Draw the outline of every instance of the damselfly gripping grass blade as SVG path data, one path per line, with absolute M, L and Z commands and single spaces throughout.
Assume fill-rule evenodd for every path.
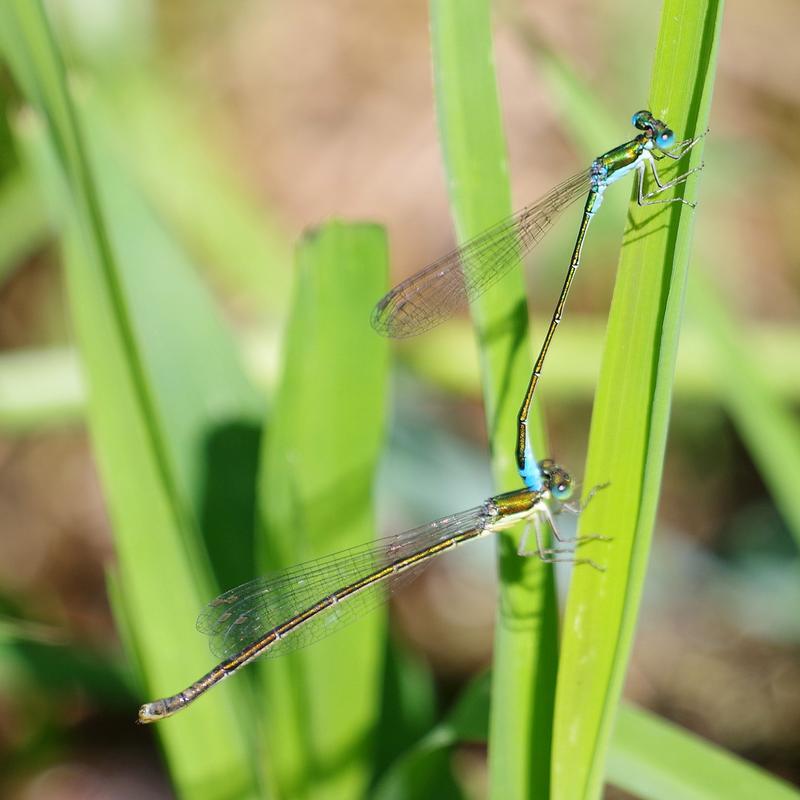
M 390 591 L 409 581 L 436 556 L 459 545 L 525 522 L 533 525 L 537 548 L 531 552 L 525 551 L 525 535 L 520 545 L 520 555 L 537 555 L 544 560 L 595 564 L 588 559 L 577 559 L 572 555 L 575 545 L 600 537 L 587 537 L 569 543 L 558 536 L 549 502 L 578 511 L 567 503 L 574 487 L 570 474 L 547 459 L 537 465 L 542 484 L 539 490 L 522 489 L 490 498 L 477 508 L 448 516 L 415 529 L 298 566 L 272 576 L 260 578 L 223 593 L 206 607 L 196 622 L 199 630 L 210 637 L 211 650 L 222 662 L 180 693 L 140 706 L 138 722 L 148 723 L 163 719 L 183 709 L 215 685 L 260 656 L 278 655 L 310 645 L 358 618 L 384 601 Z M 556 538 L 556 547 L 544 547 L 543 526 L 549 526 Z
M 532 400 L 553 335 L 561 320 L 569 291 L 580 262 L 583 245 L 590 222 L 601 206 L 606 187 L 630 173 L 637 173 L 639 205 L 679 202 L 694 207 L 693 203 L 680 198 L 657 198 L 662 192 L 681 183 L 700 169 L 702 165 L 664 183 L 660 178 L 654 162 L 665 157 L 676 160 L 682 158 L 702 137 L 688 139 L 676 144 L 673 130 L 646 110 L 633 114 L 632 123 L 641 133 L 631 140 L 612 149 L 595 159 L 589 168 L 563 182 L 538 201 L 479 235 L 401 283 L 380 300 L 373 311 L 372 324 L 379 333 L 398 338 L 413 336 L 431 329 L 488 289 L 543 238 L 559 214 L 579 197 L 586 195 L 584 211 L 563 286 L 541 349 L 534 365 L 518 417 L 516 452 L 517 466 L 527 487 L 537 490 L 540 478 L 527 433 L 528 416 Z M 653 190 L 646 193 L 644 187 L 645 174 L 649 168 L 655 183 Z

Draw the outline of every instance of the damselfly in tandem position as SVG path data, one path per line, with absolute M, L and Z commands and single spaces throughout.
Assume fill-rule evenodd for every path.
M 550 502 L 558 513 L 562 507 L 577 513 L 580 509 L 568 503 L 574 489 L 570 474 L 547 459 L 537 464 L 542 488 L 535 490 L 524 488 L 490 498 L 474 509 L 448 516 L 406 532 L 297 566 L 277 574 L 257 579 L 222 594 L 207 606 L 197 620 L 197 628 L 209 636 L 212 652 L 223 661 L 180 693 L 140 706 L 138 723 L 151 723 L 167 717 L 187 707 L 208 690 L 260 656 L 280 655 L 316 642 L 382 603 L 390 592 L 416 576 L 433 558 L 462 544 L 510 528 L 520 522 L 529 523 L 519 547 L 520 555 L 536 555 L 548 562 L 567 560 L 576 564 L 587 563 L 599 568 L 592 560 L 573 557 L 575 546 L 602 536 L 590 536 L 566 541 L 558 535 Z M 535 534 L 536 550 L 526 551 L 526 543 L 531 524 Z M 544 534 L 547 527 L 555 535 L 556 547 L 546 547 Z
M 595 159 L 589 168 L 566 180 L 538 201 L 472 239 L 401 283 L 380 300 L 373 311 L 372 324 L 379 333 L 398 338 L 413 336 L 424 332 L 444 321 L 488 289 L 543 238 L 561 212 L 581 196 L 586 196 L 585 207 L 564 283 L 542 346 L 533 368 L 518 416 L 517 438 L 515 450 L 518 469 L 525 485 L 532 489 L 539 489 L 540 479 L 527 431 L 531 402 L 555 331 L 561 320 L 569 291 L 580 262 L 582 249 L 590 222 L 601 206 L 606 188 L 629 173 L 637 173 L 638 201 L 641 206 L 677 202 L 695 206 L 681 197 L 658 198 L 662 192 L 686 181 L 688 177 L 702 169 L 702 165 L 664 183 L 660 178 L 655 162 L 665 157 L 679 161 L 703 136 L 676 143 L 673 131 L 648 111 L 639 111 L 632 116 L 632 124 L 642 132 L 633 139 L 614 148 Z M 647 194 L 644 189 L 645 174 L 649 168 L 656 187 Z

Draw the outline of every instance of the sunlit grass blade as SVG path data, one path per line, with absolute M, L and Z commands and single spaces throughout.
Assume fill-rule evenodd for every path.
M 775 777 L 689 732 L 650 713 L 624 703 L 620 708 L 610 741 L 608 765 L 608 780 L 639 797 L 655 800 L 747 800 L 754 798 L 769 800 L 796 800 L 800 793 Z M 376 798 L 433 797 L 428 781 L 434 772 L 433 765 L 448 764 L 458 744 L 479 742 L 487 740 L 489 717 L 489 675 L 483 675 L 473 681 L 462 694 L 452 711 L 415 746 L 396 762 L 379 785 Z
M 387 287 L 387 246 L 383 230 L 373 225 L 332 222 L 307 235 L 299 245 L 293 304 L 284 343 L 282 374 L 267 432 L 259 482 L 259 501 L 263 535 L 260 541 L 261 565 L 264 571 L 290 566 L 369 541 L 375 535 L 372 511 L 372 483 L 384 433 L 388 342 L 372 334 L 369 322 L 371 307 Z M 376 612 L 311 647 L 278 659 L 266 659 L 261 666 L 267 692 L 263 710 L 268 726 L 266 758 L 283 797 L 362 797 L 371 778 L 370 759 L 374 746 L 370 735 L 377 721 L 384 642 L 382 634 L 386 618 Z
M 92 158 L 93 174 L 103 202 L 104 221 L 119 268 L 122 297 L 130 315 L 152 395 L 165 453 L 183 499 L 189 504 L 203 534 L 219 584 L 228 587 L 252 577 L 252 541 L 255 473 L 263 402 L 242 371 L 237 345 L 211 305 L 209 294 L 196 276 L 196 268 L 153 215 L 150 204 L 112 154 L 109 144 L 90 120 L 85 128 Z M 22 153 L 26 154 L 41 176 L 44 185 L 57 186 L 59 165 L 48 154 L 43 130 L 31 120 L 17 126 Z M 70 220 L 56 208 L 53 213 L 66 225 Z M 170 330 L 170 345 L 164 346 L 164 330 Z M 189 402 L 192 393 L 204 402 Z M 48 359 L 50 365 L 58 368 L 58 360 Z M 231 540 L 230 529 L 237 529 L 237 536 Z
M 501 594 L 495 641 L 492 728 L 490 747 L 491 793 L 496 798 L 546 796 L 549 782 L 549 748 L 556 655 L 555 602 L 551 570 L 535 559 L 519 559 L 512 536 L 503 536 L 500 545 Z M 484 0 L 466 4 L 452 0 L 431 0 L 431 32 L 439 127 L 454 219 L 460 242 L 510 216 L 511 208 L 505 143 L 502 129 L 494 69 L 489 4 Z M 471 305 L 478 338 L 485 409 L 496 488 L 507 489 L 520 485 L 514 459 L 517 414 L 532 363 L 528 340 L 526 302 L 520 269 L 513 269 Z M 530 423 L 538 453 L 544 458 L 542 424 L 538 417 Z
M 68 347 L 20 350 L 0 356 L 0 427 L 5 435 L 11 432 L 36 430 L 40 432 L 49 428 L 56 428 L 82 422 L 84 413 L 85 391 L 79 368 L 77 352 Z
M 23 92 L 46 123 L 44 144 L 32 146 L 45 192 L 57 200 L 65 227 L 65 249 L 70 308 L 90 389 L 89 418 L 94 448 L 116 536 L 119 582 L 128 618 L 131 644 L 149 691 L 163 693 L 185 684 L 190 664 L 201 670 L 210 661 L 204 643 L 193 629 L 193 618 L 212 588 L 196 520 L 200 519 L 209 460 L 197 459 L 222 424 L 227 424 L 249 406 L 249 390 L 238 373 L 231 349 L 205 295 L 174 250 L 154 233 L 155 250 L 141 251 L 136 245 L 147 224 L 142 216 L 126 214 L 132 196 L 112 179 L 100 188 L 94 178 L 111 174 L 90 164 L 76 113 L 66 88 L 66 73 L 39 2 L 6 3 L 0 11 L 3 51 Z M 180 793 L 201 798 L 253 794 L 255 783 L 244 730 L 235 716 L 234 694 L 221 690 L 216 697 L 160 730 L 172 774 Z M 220 378 L 234 380 L 217 395 L 215 384 Z M 209 406 L 197 404 L 204 395 Z
M 640 208 L 632 203 L 612 306 L 602 370 L 594 407 L 585 485 L 611 483 L 581 517 L 581 532 L 611 535 L 613 542 L 593 544 L 587 554 L 606 565 L 605 573 L 581 569 L 575 573 L 567 607 L 556 707 L 553 761 L 553 795 L 560 800 L 599 797 L 605 775 L 605 756 L 626 669 L 645 575 L 660 483 L 694 212 L 681 204 Z M 653 72 L 650 108 L 659 119 L 667 119 L 681 138 L 696 135 L 706 129 L 715 69 L 716 48 L 722 10 L 715 0 L 690 5 L 674 0 L 665 0 Z M 684 185 L 686 199 L 696 197 L 696 180 Z M 692 151 L 689 167 L 699 164 L 702 153 Z
M 41 426 L 54 428 L 82 423 L 85 398 L 76 353 L 69 347 L 55 347 L 0 354 L 0 430 L 6 433 L 23 433 Z M 593 393 L 599 369 L 606 324 L 604 318 L 575 314 L 559 333 L 557 348 L 558 356 L 548 363 L 546 395 L 556 401 L 574 402 L 588 400 Z M 466 330 L 469 324 L 465 321 L 439 329 L 411 346 L 402 348 L 401 360 L 409 369 L 435 386 L 457 395 L 473 397 L 480 391 L 477 357 Z M 766 388 L 783 407 L 800 399 L 800 371 L 786 370 L 786 352 L 800 351 L 800 332 L 785 323 L 748 324 L 743 334 L 759 356 L 759 372 Z M 687 319 L 676 366 L 674 393 L 682 399 L 713 403 L 719 400 L 720 382 L 707 367 L 718 347 L 710 341 L 710 333 L 700 330 L 702 320 Z M 276 379 L 274 352 L 277 347 L 277 338 L 272 326 L 245 331 L 239 338 L 239 344 L 248 374 L 258 387 L 271 389 Z
M 233 168 L 222 156 L 203 120 L 193 113 L 179 91 L 159 76 L 145 70 L 134 72 L 122 70 L 106 73 L 86 109 L 89 120 L 116 148 L 117 154 L 141 183 L 149 199 L 179 235 L 184 245 L 231 299 L 246 310 L 282 316 L 288 304 L 291 252 L 287 241 L 278 232 L 267 211 L 258 205 Z
M 786 325 L 760 329 L 751 325 L 745 333 L 738 330 L 718 291 L 711 287 L 705 275 L 705 265 L 698 265 L 689 278 L 688 329 L 682 333 L 674 393 L 709 402 L 723 402 L 778 505 L 797 538 L 800 527 L 800 507 L 795 489 L 800 471 L 800 433 L 786 401 L 794 394 L 793 382 L 797 372 L 786 369 L 786 353 L 798 351 L 796 332 Z M 569 131 L 579 136 L 578 141 L 587 157 L 596 151 L 596 145 L 586 141 L 589 127 L 603 140 L 614 138 L 614 121 L 609 112 L 558 54 L 549 50 L 532 34 L 526 38 L 538 59 L 544 58 L 546 77 L 571 123 Z M 581 359 L 595 360 L 596 356 L 588 344 L 579 350 L 569 340 L 575 327 L 574 320 L 562 335 L 560 351 L 563 356 L 548 374 L 548 392 L 559 389 L 559 369 L 565 366 L 581 369 Z M 675 780 L 680 781 L 681 763 L 664 764 L 664 770 L 677 769 Z M 758 353 L 757 364 L 750 352 Z
M 798 800 L 800 793 L 779 779 L 684 730 L 649 713 L 631 706 L 621 706 L 613 733 L 608 762 L 608 780 L 634 795 L 654 800 L 718 800 L 722 798 L 728 800 Z

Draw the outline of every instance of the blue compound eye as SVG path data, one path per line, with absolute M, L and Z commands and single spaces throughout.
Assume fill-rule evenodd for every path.
M 665 129 L 658 133 L 656 139 L 656 143 L 659 149 L 668 149 L 674 145 L 675 141 L 675 133 L 670 129 Z
M 552 486 L 550 491 L 553 498 L 559 501 L 564 501 L 569 499 L 573 492 L 573 488 L 572 483 L 568 481 L 560 482 Z
M 644 130 L 651 126 L 654 118 L 650 112 L 646 110 L 640 110 L 633 114 L 632 119 L 632 125 L 640 130 Z

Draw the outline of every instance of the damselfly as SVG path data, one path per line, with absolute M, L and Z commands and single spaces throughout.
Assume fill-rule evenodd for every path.
M 540 352 L 535 362 L 518 416 L 516 452 L 517 465 L 525 485 L 532 489 L 539 489 L 540 477 L 527 432 L 529 410 L 551 341 L 563 314 L 566 299 L 579 264 L 588 226 L 601 205 L 606 187 L 630 173 L 637 173 L 639 205 L 679 202 L 694 208 L 693 203 L 678 197 L 657 199 L 662 192 L 683 182 L 701 168 L 703 164 L 667 182 L 661 182 L 655 163 L 662 158 L 681 159 L 703 136 L 676 143 L 673 131 L 648 111 L 639 111 L 632 116 L 632 123 L 641 133 L 631 140 L 612 149 L 595 159 L 589 168 L 566 180 L 538 201 L 472 239 L 401 283 L 380 300 L 373 311 L 372 325 L 380 333 L 399 338 L 421 334 L 443 321 L 489 288 L 542 239 L 560 213 L 580 196 L 587 195 L 583 214 L 565 280 Z M 645 194 L 644 177 L 649 167 L 656 187 Z
M 312 644 L 379 605 L 390 591 L 409 581 L 436 556 L 465 543 L 511 527 L 520 522 L 529 522 L 519 546 L 520 555 L 537 555 L 544 560 L 596 564 L 588 559 L 576 559 L 572 554 L 576 545 L 601 537 L 593 536 L 571 541 L 559 538 L 549 501 L 577 512 L 568 502 L 574 488 L 571 475 L 548 459 L 536 465 L 541 475 L 541 489 L 533 490 L 526 488 L 492 497 L 476 508 L 439 519 L 415 529 L 297 566 L 275 575 L 259 578 L 220 595 L 206 607 L 197 620 L 198 629 L 209 636 L 212 652 L 223 661 L 180 693 L 140 706 L 138 722 L 148 723 L 163 719 L 183 709 L 215 685 L 258 657 L 279 655 Z M 525 549 L 531 523 L 535 533 L 536 549 L 530 553 Z M 556 547 L 545 546 L 544 527 L 550 527 L 556 539 Z

